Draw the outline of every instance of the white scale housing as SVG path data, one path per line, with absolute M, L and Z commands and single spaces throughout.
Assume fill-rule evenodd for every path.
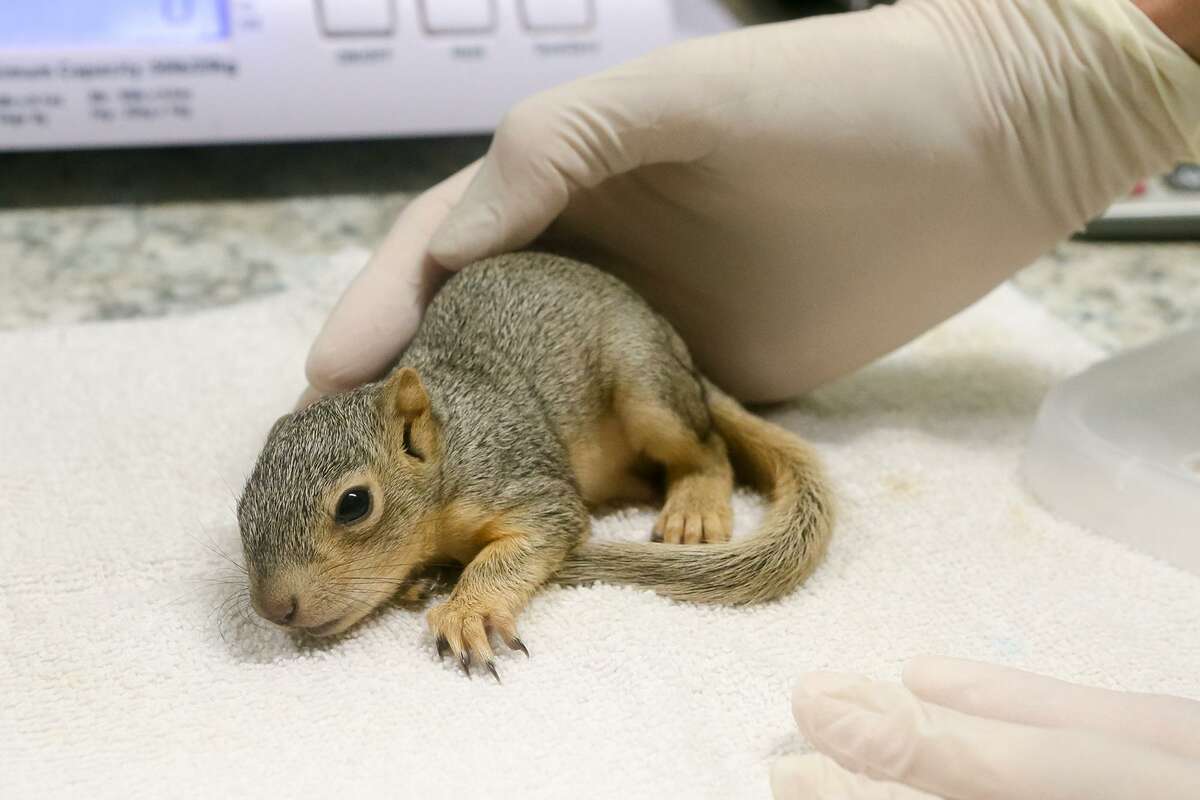
M 628 59 L 686 36 L 733 27 L 733 20 L 711 0 L 0 0 L 0 150 L 11 150 L 391 136 L 476 132 L 491 129 L 516 101 L 539 90 Z

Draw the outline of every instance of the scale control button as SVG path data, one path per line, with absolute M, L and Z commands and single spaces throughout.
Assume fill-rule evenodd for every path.
M 532 31 L 557 31 L 572 32 L 590 30 L 595 24 L 594 0 L 519 0 L 520 17 L 525 27 Z
M 365 37 L 393 35 L 395 30 L 395 15 L 394 0 L 316 0 L 318 22 L 323 35 L 337 37 L 361 36 Z
M 422 24 L 426 32 L 433 34 L 475 34 L 492 32 L 496 26 L 495 0 L 419 0 Z

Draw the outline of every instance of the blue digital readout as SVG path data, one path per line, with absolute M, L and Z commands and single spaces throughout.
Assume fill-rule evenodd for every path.
M 227 38 L 229 31 L 226 0 L 0 0 L 0 47 L 38 47 L 202 43 Z

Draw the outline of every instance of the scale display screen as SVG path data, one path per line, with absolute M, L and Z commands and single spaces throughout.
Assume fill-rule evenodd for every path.
M 229 31 L 226 0 L 0 0 L 0 48 L 124 45 L 193 44 L 225 39 Z

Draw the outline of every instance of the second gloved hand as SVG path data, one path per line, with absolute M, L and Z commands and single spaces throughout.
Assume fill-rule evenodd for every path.
M 1182 698 L 1092 689 L 1016 670 L 959 660 L 925 658 L 913 660 L 904 671 L 904 687 L 837 673 L 814 673 L 804 677 L 794 695 L 793 710 L 799 729 L 820 753 L 782 758 L 772 769 L 772 787 L 777 800 L 836 798 L 840 800 L 915 800 L 937 798 L 960 800 L 1074 800 L 1081 797 L 1090 800 L 1182 800 L 1200 797 L 1200 702 Z

